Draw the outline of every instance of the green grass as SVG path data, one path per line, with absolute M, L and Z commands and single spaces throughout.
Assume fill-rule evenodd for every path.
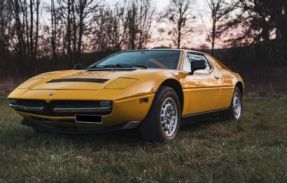
M 123 133 L 113 133 L 97 135 L 71 135 L 37 134 L 30 129 L 20 125 L 21 118 L 8 108 L 5 100 L 0 100 L 0 182 L 205 182 L 287 182 L 287 98 L 247 98 L 245 102 L 243 119 L 237 122 L 214 122 L 207 120 L 190 125 L 182 129 L 177 139 L 167 144 L 149 144 L 142 142 L 135 132 Z

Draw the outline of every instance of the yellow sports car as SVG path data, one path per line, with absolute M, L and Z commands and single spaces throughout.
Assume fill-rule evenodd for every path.
M 116 53 L 99 61 L 85 69 L 50 72 L 33 77 L 16 88 L 8 97 L 11 107 L 24 117 L 22 124 L 32 127 L 37 131 L 50 131 L 74 133 L 100 132 L 136 128 L 137 126 L 145 141 L 164 142 L 175 138 L 182 124 L 182 118 L 218 111 L 226 111 L 225 115 L 234 120 L 238 120 L 241 116 L 242 110 L 242 98 L 244 83 L 239 74 L 233 72 L 215 58 L 207 54 L 189 50 L 163 49 L 125 51 Z

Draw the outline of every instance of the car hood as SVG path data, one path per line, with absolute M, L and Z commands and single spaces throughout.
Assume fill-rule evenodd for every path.
M 120 87 L 128 86 L 138 79 L 140 79 L 147 75 L 151 76 L 159 72 L 164 72 L 161 70 L 145 70 L 139 69 L 137 70 L 121 71 L 115 70 L 117 71 L 88 71 L 84 70 L 78 71 L 73 70 L 69 71 L 62 71 L 47 73 L 42 74 L 32 78 L 20 85 L 18 89 L 43 90 L 98 90 L 103 88 L 108 87 L 112 84 L 119 85 L 116 87 L 122 88 Z
M 125 76 L 130 74 L 131 71 L 75 71 L 62 71 L 56 72 L 46 73 L 35 77 L 30 79 L 22 84 L 18 87 L 19 89 L 42 90 L 98 90 L 106 86 L 113 81 L 119 78 L 125 77 Z

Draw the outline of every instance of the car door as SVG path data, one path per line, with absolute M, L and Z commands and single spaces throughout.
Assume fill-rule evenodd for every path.
M 192 53 L 187 53 L 183 64 L 183 68 L 182 68 L 184 72 L 191 73 L 191 68 L 190 63 L 202 60 L 206 61 L 206 70 L 200 70 L 193 72 L 195 73 L 187 75 L 182 81 L 183 86 L 185 101 L 185 105 L 184 115 L 188 115 L 213 111 L 217 109 L 219 100 L 221 95 L 221 91 L 219 79 L 220 78 L 218 70 L 212 66 L 204 55 Z
M 215 58 L 211 56 L 208 56 L 208 60 L 212 63 L 214 67 L 216 67 L 219 72 L 218 71 L 219 80 L 221 88 L 221 94 L 218 105 L 218 108 L 223 109 L 230 107 L 234 89 L 233 80 L 234 78 L 232 74 L 231 75 L 231 70 L 228 68 L 218 60 Z

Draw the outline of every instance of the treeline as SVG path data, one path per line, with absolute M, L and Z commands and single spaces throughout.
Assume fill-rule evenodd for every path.
M 10 66 L 23 74 L 35 71 L 40 62 L 49 58 L 58 63 L 56 65 L 62 64 L 71 65 L 75 64 L 79 62 L 83 52 L 89 52 L 126 49 L 140 49 L 145 47 L 151 36 L 150 29 L 155 11 L 151 4 L 151 0 L 138 0 L 110 5 L 102 1 L 96 0 L 51 0 L 48 5 L 39 0 L 0 0 L 0 44 L 1 68 L 6 68 Z
M 0 73 L 1 77 L 8 75 L 28 75 L 49 70 L 70 68 L 77 63 L 89 64 L 112 52 L 125 49 L 139 49 L 146 48 L 148 44 L 161 42 L 163 47 L 188 48 L 195 47 L 188 41 L 192 37 L 203 32 L 196 32 L 195 22 L 201 22 L 207 35 L 206 42 L 194 49 L 210 49 L 212 54 L 217 46 L 232 47 L 253 46 L 256 51 L 258 61 L 251 61 L 259 64 L 264 59 L 267 64 L 276 65 L 286 65 L 287 55 L 287 0 L 281 0 L 272 1 L 268 0 L 206 0 L 208 7 L 204 15 L 199 15 L 195 4 L 196 0 L 169 0 L 170 5 L 164 12 L 158 12 L 151 0 L 122 0 L 110 2 L 99 0 L 52 0 L 44 2 L 40 0 L 0 0 Z M 210 20 L 211 24 L 205 22 L 206 18 Z

